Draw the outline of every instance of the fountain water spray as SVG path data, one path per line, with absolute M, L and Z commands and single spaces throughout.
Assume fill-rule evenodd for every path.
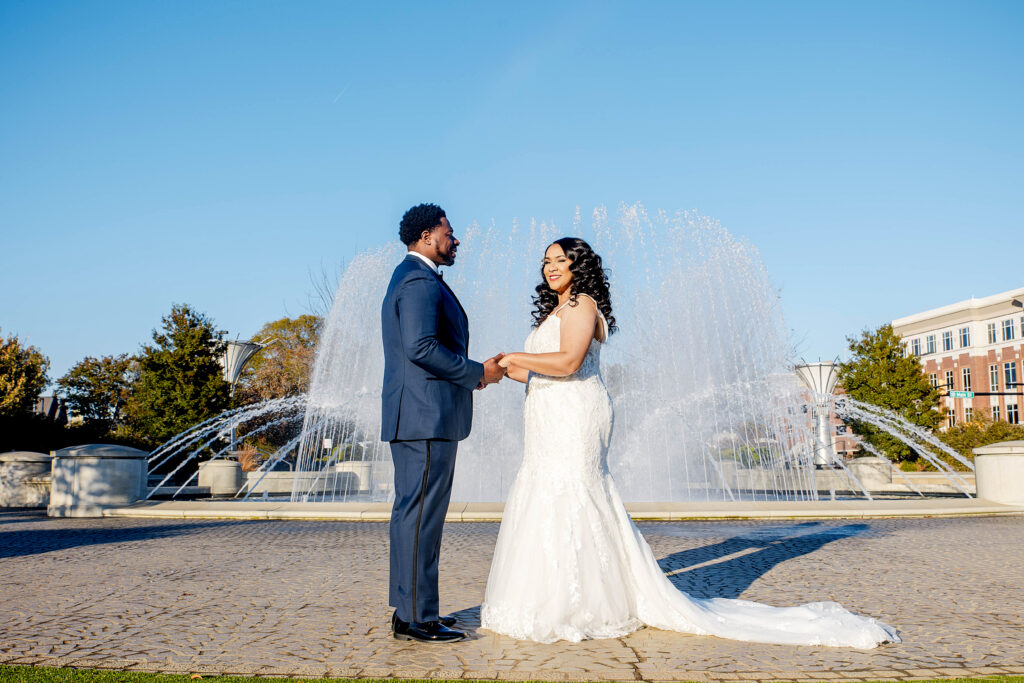
M 586 227 L 579 218 L 566 229 L 550 223 L 512 224 L 508 229 L 472 224 L 465 229 L 458 264 L 444 274 L 469 315 L 474 359 L 519 350 L 530 328 L 531 296 L 540 279 L 540 262 L 546 245 L 566 234 L 579 234 L 592 244 L 610 271 L 612 302 L 620 330 L 602 352 L 603 373 L 616 411 L 609 464 L 625 499 L 636 501 L 712 500 L 741 497 L 759 499 L 815 499 L 813 461 L 817 441 L 805 415 L 794 409 L 803 400 L 786 366 L 791 353 L 775 290 L 755 249 L 706 217 L 691 213 L 648 213 L 641 205 L 621 206 L 615 220 L 599 207 Z M 297 469 L 316 475 L 314 488 L 293 490 L 292 500 L 388 500 L 392 494 L 392 470 L 388 446 L 378 441 L 383 357 L 380 335 L 380 307 L 391 271 L 406 253 L 397 241 L 392 247 L 369 251 L 354 259 L 341 279 L 322 337 L 313 373 Z M 507 380 L 476 393 L 473 433 L 460 446 L 452 500 L 503 501 L 521 459 L 523 386 Z M 736 472 L 753 468 L 765 474 L 757 488 L 737 486 Z M 359 472 L 359 490 L 354 489 L 354 472 Z
M 583 236 L 601 254 L 610 274 L 612 302 L 620 330 L 602 351 L 602 371 L 616 412 L 608 462 L 624 498 L 631 501 L 817 500 L 815 464 L 842 472 L 850 489 L 871 496 L 832 450 L 825 420 L 824 438 L 809 420 L 806 391 L 798 386 L 788 361 L 792 353 L 779 308 L 779 300 L 756 250 L 705 216 L 686 212 L 649 214 L 641 205 L 622 205 L 614 221 L 599 207 L 586 227 L 578 214 L 568 230 L 547 222 L 512 223 L 508 229 L 472 224 L 463 230 L 458 264 L 444 274 L 470 317 L 472 358 L 520 350 L 530 329 L 533 288 L 541 281 L 540 262 L 546 246 L 568 233 Z M 392 246 L 366 251 L 354 259 L 342 276 L 318 348 L 308 396 L 279 399 L 228 411 L 186 431 L 152 452 L 151 470 L 176 457 L 183 459 L 161 484 L 219 440 L 226 440 L 234 426 L 280 413 L 271 424 L 303 419 L 302 433 L 264 461 L 260 480 L 238 493 L 246 499 L 275 464 L 297 449 L 292 501 L 390 500 L 394 474 L 387 445 L 379 441 L 381 379 L 384 374 L 379 312 L 391 271 L 406 254 L 397 240 Z M 473 432 L 459 447 L 453 501 L 503 501 L 521 460 L 523 387 L 509 380 L 476 393 Z M 919 452 L 968 496 L 967 483 L 932 450 L 939 450 L 973 469 L 972 464 L 930 434 L 889 411 L 842 396 L 830 396 L 830 381 L 811 397 L 819 414 L 831 408 L 842 418 L 866 421 L 890 432 Z

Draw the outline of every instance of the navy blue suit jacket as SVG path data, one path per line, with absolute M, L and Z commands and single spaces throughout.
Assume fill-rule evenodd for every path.
M 471 433 L 473 391 L 483 376 L 483 365 L 468 358 L 469 333 L 467 317 L 456 297 L 430 267 L 411 253 L 395 269 L 382 305 L 381 317 L 385 365 L 382 395 L 381 439 L 385 441 L 433 439 L 463 440 Z

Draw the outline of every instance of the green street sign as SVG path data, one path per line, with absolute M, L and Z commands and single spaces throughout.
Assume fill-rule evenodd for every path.
M 974 398 L 974 391 L 951 391 L 948 396 L 955 398 Z

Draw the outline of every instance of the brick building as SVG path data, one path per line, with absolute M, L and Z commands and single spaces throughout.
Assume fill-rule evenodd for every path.
M 893 320 L 893 330 L 902 337 L 908 353 L 918 356 L 932 384 L 940 389 L 946 417 L 945 427 L 980 417 L 982 413 L 996 420 L 1003 420 L 1016 424 L 1021 422 L 1024 399 L 1024 287 L 980 299 L 973 299 Z

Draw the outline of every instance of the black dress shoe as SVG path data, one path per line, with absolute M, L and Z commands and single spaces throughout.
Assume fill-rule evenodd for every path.
M 444 626 L 450 628 L 457 623 L 457 618 L 453 616 L 439 616 L 438 619 L 439 623 Z M 397 611 L 392 614 L 392 629 L 395 625 L 398 620 Z
M 398 640 L 411 640 L 428 643 L 445 643 L 461 641 L 467 637 L 465 633 L 451 629 L 443 625 L 438 621 L 423 622 L 419 623 L 402 621 L 393 615 L 393 637 Z

